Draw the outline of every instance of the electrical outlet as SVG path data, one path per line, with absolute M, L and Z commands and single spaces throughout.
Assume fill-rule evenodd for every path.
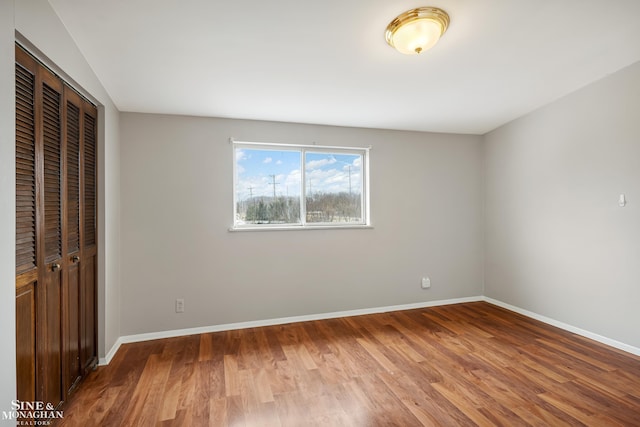
M 175 309 L 176 313 L 183 313 L 184 311 L 184 299 L 176 299 L 175 305 Z
M 421 286 L 423 289 L 427 289 L 431 287 L 431 282 L 429 277 L 423 277 L 421 282 Z

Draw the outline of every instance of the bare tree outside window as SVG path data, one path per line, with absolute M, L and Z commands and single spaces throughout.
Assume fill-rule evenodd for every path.
M 316 222 L 323 223 L 357 223 L 362 222 L 362 154 L 341 154 L 308 152 L 305 157 L 305 179 L 308 186 L 306 194 L 306 220 L 310 223 Z

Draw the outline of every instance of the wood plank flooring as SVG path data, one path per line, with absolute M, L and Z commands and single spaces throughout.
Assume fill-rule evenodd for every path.
M 63 408 L 65 417 L 57 426 L 473 426 L 640 426 L 640 358 L 483 302 L 477 302 L 422 309 L 189 336 L 123 345 L 109 366 L 99 368 L 89 376 Z

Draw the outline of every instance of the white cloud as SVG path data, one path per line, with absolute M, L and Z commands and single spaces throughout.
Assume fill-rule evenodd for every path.
M 359 192 L 361 187 L 360 170 L 352 167 L 350 175 L 348 168 L 324 170 L 319 169 L 308 171 L 306 175 L 307 187 L 307 191 L 314 193 L 323 192 L 328 193 L 350 192 Z M 350 187 L 351 180 L 351 189 Z
M 264 159 L 263 162 L 264 164 L 268 164 L 272 162 L 274 160 L 270 157 L 268 157 Z
M 329 157 L 331 158 L 326 158 L 318 160 L 313 160 L 306 163 L 306 170 L 313 170 L 321 168 L 325 166 L 333 164 L 337 162 L 337 160 L 333 157 Z
M 300 195 L 301 181 L 301 174 L 300 170 L 293 170 L 280 182 L 283 182 L 282 190 L 282 194 L 290 196 L 296 197 Z

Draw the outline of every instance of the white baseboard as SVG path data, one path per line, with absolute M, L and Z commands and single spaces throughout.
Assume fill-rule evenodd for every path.
M 103 366 L 108 365 L 117 352 L 123 342 L 122 343 L 121 337 L 119 337 L 104 358 L 99 358 L 98 366 Z
M 482 297 L 484 301 L 506 309 L 510 310 L 528 317 L 542 322 L 579 335 L 638 356 L 640 356 L 640 348 L 635 347 L 591 332 L 556 320 L 500 301 L 487 297 Z
M 104 358 L 100 358 L 99 362 L 100 366 L 108 365 L 122 344 L 197 334 L 276 325 L 317 320 L 329 319 L 414 309 L 470 302 L 484 301 L 542 322 L 597 341 L 632 354 L 640 356 L 640 349 L 573 326 L 485 296 L 470 297 L 432 301 L 408 304 L 324 313 L 235 323 L 208 326 L 131 335 L 119 337 Z
M 100 358 L 99 363 L 100 366 L 108 365 L 122 344 L 197 334 L 216 332 L 257 327 L 278 325 L 292 323 L 363 315 L 423 308 L 437 306 L 470 302 L 476 302 L 484 300 L 482 296 L 459 298 L 389 306 L 324 313 L 262 320 L 233 323 L 200 327 L 123 336 L 117 339 L 115 344 L 109 351 L 104 358 Z

